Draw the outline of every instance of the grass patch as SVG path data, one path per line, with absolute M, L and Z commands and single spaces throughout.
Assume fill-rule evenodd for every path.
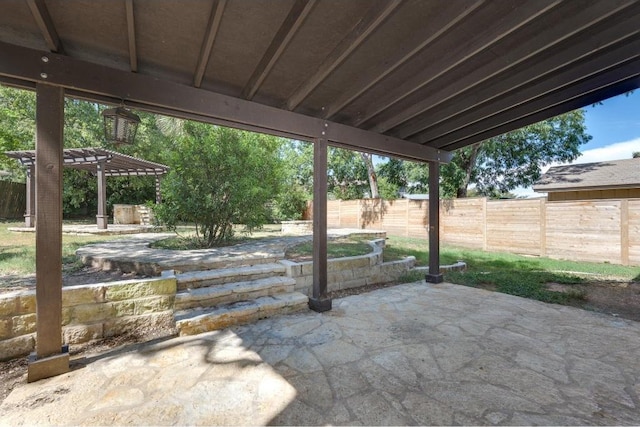
M 347 237 L 328 241 L 327 246 L 328 258 L 336 258 L 365 255 L 370 253 L 374 250 L 366 241 L 359 238 L 351 238 Z M 285 253 L 285 258 L 297 261 L 311 261 L 313 252 L 312 242 L 305 242 L 289 248 Z
M 15 276 L 35 274 L 35 233 L 18 233 L 9 231 L 8 227 L 19 227 L 23 225 L 23 222 L 13 221 L 0 222 L 0 276 Z M 96 243 L 114 239 L 119 236 L 85 236 L 63 235 L 62 254 L 63 269 L 66 271 L 76 271 L 83 266 L 75 255 L 76 250 L 80 247 L 90 243 Z
M 586 282 L 585 277 L 610 278 L 621 280 L 638 280 L 640 276 L 640 268 L 601 263 L 578 262 L 532 257 L 503 253 L 495 253 L 451 247 L 441 247 L 441 264 L 452 264 L 461 259 L 467 263 L 467 271 L 454 271 L 445 273 L 445 281 L 472 287 L 477 287 L 552 303 L 569 304 L 579 303 L 585 299 L 586 292 L 578 286 L 572 290 L 571 285 L 580 285 Z M 428 244 L 426 240 L 403 237 L 389 236 L 385 250 L 385 261 L 397 260 L 409 255 L 415 256 L 417 265 L 428 265 Z M 565 289 L 561 291 L 549 289 L 552 284 L 562 285 Z M 414 277 L 406 277 L 401 280 L 410 280 Z M 415 279 L 421 280 L 422 276 Z

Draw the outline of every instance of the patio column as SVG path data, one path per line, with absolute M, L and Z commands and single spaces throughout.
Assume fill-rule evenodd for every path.
M 162 176 L 160 175 L 155 175 L 155 186 L 156 204 L 160 204 L 162 201 L 161 188 L 161 184 Z
M 96 216 L 97 220 L 97 229 L 107 229 L 108 220 L 108 216 L 106 214 L 106 186 L 105 177 L 104 162 L 98 162 L 97 165 L 98 194 L 98 211 Z
M 312 297 L 309 301 L 309 307 L 316 312 L 322 312 L 331 310 L 332 306 L 332 301 L 327 295 L 327 143 L 326 139 L 319 138 L 314 140 L 314 169 L 313 184 L 314 188 L 313 205 L 313 290 Z
M 439 206 L 440 202 L 439 195 L 439 163 L 435 161 L 428 162 L 429 168 L 429 272 L 426 276 L 426 281 L 432 283 L 441 283 L 443 280 L 443 276 L 440 272 L 439 235 Z
M 36 184 L 35 173 L 35 165 L 32 164 L 27 167 L 26 172 L 26 208 L 24 217 L 25 219 L 25 227 L 29 228 L 33 228 L 35 225 L 35 195 L 36 193 L 35 188 Z
M 69 371 L 69 358 L 68 351 L 62 348 L 62 188 L 63 150 L 64 90 L 60 87 L 36 83 L 36 160 L 35 164 L 36 184 L 36 332 L 36 350 L 29 358 L 28 375 L 26 379 L 30 382 L 60 374 Z

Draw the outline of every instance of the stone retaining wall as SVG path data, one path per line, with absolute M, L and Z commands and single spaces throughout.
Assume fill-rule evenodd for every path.
M 313 232 L 313 222 L 309 220 L 298 220 L 294 221 L 281 221 L 281 234 L 309 234 Z
M 170 329 L 174 328 L 173 311 L 176 289 L 176 278 L 158 278 L 66 287 L 62 291 L 63 304 L 62 319 L 64 343 L 75 344 L 122 334 L 133 334 L 139 328 L 155 328 Z M 29 353 L 35 349 L 36 315 L 35 290 L 0 295 L 0 361 Z
M 383 262 L 383 251 L 386 239 L 382 238 L 370 241 L 374 251 L 367 255 L 329 259 L 327 269 L 327 291 L 333 291 L 354 288 L 372 284 L 382 283 L 397 280 L 400 276 L 413 268 L 415 264 L 415 257 L 411 256 L 399 261 Z M 286 269 L 286 275 L 296 280 L 295 290 L 311 296 L 313 283 L 313 261 L 297 263 L 289 260 L 280 260 Z

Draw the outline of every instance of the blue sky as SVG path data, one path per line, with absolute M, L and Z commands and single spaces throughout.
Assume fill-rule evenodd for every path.
M 634 151 L 640 151 L 640 89 L 630 94 L 614 97 L 604 101 L 599 105 L 585 107 L 585 122 L 587 129 L 587 133 L 593 137 L 591 141 L 581 147 L 582 154 L 574 163 L 586 163 L 631 158 Z M 543 195 L 534 193 L 531 188 L 518 188 L 512 192 L 521 196 L 534 197 Z M 545 167 L 543 173 L 549 168 Z

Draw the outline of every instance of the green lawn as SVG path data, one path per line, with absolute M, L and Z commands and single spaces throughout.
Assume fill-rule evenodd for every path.
M 568 304 L 584 299 L 584 291 L 578 289 L 561 292 L 549 290 L 547 285 L 552 283 L 571 286 L 584 283 L 589 280 L 611 279 L 625 281 L 640 280 L 640 267 L 628 267 L 606 263 L 593 263 L 558 260 L 540 257 L 532 257 L 503 253 L 493 253 L 445 246 L 441 248 L 441 264 L 451 264 L 460 259 L 468 264 L 465 272 L 449 272 L 445 274 L 445 281 L 475 287 L 480 287 L 514 295 L 550 302 Z M 427 240 L 390 236 L 385 251 L 385 259 L 392 260 L 408 255 L 416 256 L 418 265 L 428 265 L 428 244 Z
M 18 233 L 9 231 L 8 227 L 19 227 L 23 225 L 23 222 L 13 221 L 4 221 L 0 223 L 0 276 L 15 276 L 26 275 L 35 273 L 35 233 Z M 63 235 L 63 244 L 62 249 L 64 269 L 68 271 L 79 268 L 80 266 L 75 255 L 75 251 L 85 244 L 110 240 L 119 236 L 85 236 Z

